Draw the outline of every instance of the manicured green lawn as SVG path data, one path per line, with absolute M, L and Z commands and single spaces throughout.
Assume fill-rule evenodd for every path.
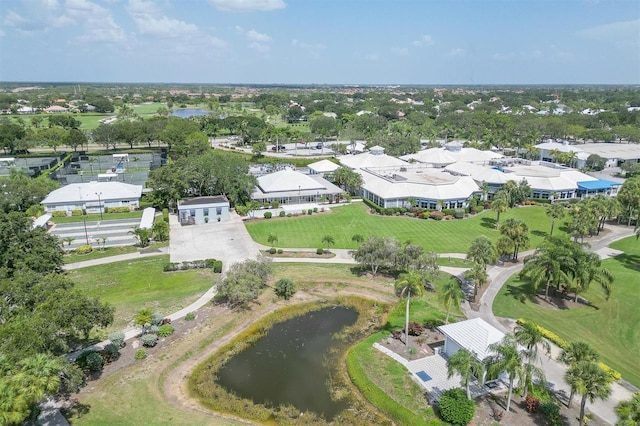
M 487 211 L 473 217 L 461 220 L 441 221 L 425 220 L 403 217 L 382 216 L 369 214 L 367 206 L 359 201 L 346 206 L 333 208 L 331 213 L 319 213 L 314 215 L 285 218 L 260 219 L 246 223 L 247 230 L 255 241 L 268 246 L 267 238 L 271 232 L 279 238 L 276 247 L 322 247 L 322 236 L 329 235 L 335 239 L 334 248 L 345 248 L 354 249 L 358 247 L 351 239 L 354 234 L 361 234 L 366 238 L 373 235 L 394 237 L 403 242 L 409 241 L 422 246 L 428 251 L 443 253 L 452 252 L 465 253 L 473 239 L 480 235 L 485 235 L 496 242 L 500 233 L 494 229 L 496 216 L 493 211 Z M 531 232 L 531 248 L 536 247 L 550 231 L 550 219 L 546 216 L 544 207 L 532 206 L 511 209 L 501 215 L 501 222 L 509 217 L 513 217 L 525 220 Z M 564 227 L 557 223 L 554 235 L 564 234 Z
M 149 307 L 162 314 L 170 314 L 187 306 L 196 300 L 209 288 L 213 285 L 215 275 L 207 269 L 172 272 L 162 272 L 162 266 L 169 262 L 169 255 L 163 255 L 90 267 L 67 272 L 68 276 L 76 283 L 76 287 L 93 296 L 98 296 L 101 301 L 109 303 L 116 308 L 114 324 L 104 333 L 125 328 L 132 319 L 135 312 L 144 307 Z
M 583 340 L 591 344 L 598 352 L 604 362 L 621 373 L 623 378 L 640 387 L 640 370 L 637 365 L 640 358 L 640 285 L 640 243 L 633 236 L 612 244 L 613 248 L 624 249 L 625 253 L 614 258 L 603 261 L 603 265 L 616 276 L 611 297 L 607 302 L 598 284 L 592 284 L 590 288 L 584 295 L 595 306 L 558 310 L 540 306 L 531 301 L 528 290 L 528 283 L 514 276 L 504 285 L 494 301 L 493 309 L 495 314 L 502 317 L 521 318 L 531 320 L 555 333 L 567 341 Z
M 65 264 L 80 262 L 96 259 L 137 252 L 140 248 L 131 244 L 130 246 L 125 246 L 107 247 L 103 249 L 95 248 L 90 254 L 80 255 L 70 252 L 64 256 L 63 260 Z M 144 250 L 152 250 L 168 246 L 168 242 L 159 242 L 157 243 L 153 243 Z

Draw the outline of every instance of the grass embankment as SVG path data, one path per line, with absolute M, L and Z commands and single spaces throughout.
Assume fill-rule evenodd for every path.
M 201 404 L 216 411 L 229 413 L 263 423 L 284 424 L 316 424 L 320 420 L 312 413 L 305 413 L 305 417 L 299 417 L 299 411 L 294 407 L 269 407 L 262 404 L 256 404 L 228 392 L 221 386 L 216 383 L 215 376 L 219 368 L 235 355 L 241 352 L 266 334 L 274 324 L 328 306 L 345 306 L 358 310 L 358 322 L 333 336 L 340 343 L 331 348 L 327 356 L 327 365 L 341 366 L 347 346 L 352 340 L 370 332 L 372 327 L 380 323 L 387 306 L 370 300 L 349 296 L 326 301 L 287 306 L 259 320 L 243 331 L 219 351 L 198 365 L 189 378 L 189 389 L 192 396 L 198 399 Z M 332 375 L 331 392 L 349 402 L 350 407 L 339 415 L 340 423 L 347 424 L 388 424 L 387 420 L 374 410 L 354 392 L 343 369 L 337 367 Z
M 133 245 L 125 246 L 107 247 L 103 249 L 96 248 L 90 253 L 82 255 L 79 255 L 74 252 L 70 252 L 65 255 L 63 259 L 64 263 L 67 264 L 97 259 L 126 254 L 134 253 L 140 251 L 153 251 L 168 246 L 168 242 L 156 242 L 158 243 L 153 243 L 149 246 L 143 249 Z
M 592 345 L 600 355 L 602 361 L 622 374 L 623 378 L 636 386 L 640 386 L 640 371 L 637 366 L 640 355 L 640 311 L 638 307 L 640 300 L 640 243 L 633 236 L 612 244 L 611 247 L 626 252 L 614 258 L 604 260 L 602 266 L 610 270 L 615 276 L 611 298 L 607 301 L 601 288 L 595 282 L 583 295 L 593 306 L 558 310 L 536 304 L 531 294 L 532 290 L 527 279 L 521 280 L 517 275 L 508 280 L 496 297 L 493 308 L 495 314 L 504 317 L 528 319 L 549 330 L 568 341 L 585 341 Z
M 99 213 L 88 214 L 85 216 L 82 215 L 74 216 L 52 217 L 51 219 L 55 224 L 82 223 L 85 219 L 88 222 L 95 222 L 113 220 L 138 219 L 142 218 L 143 210 L 124 213 L 103 213 L 102 220 Z
M 170 314 L 187 306 L 199 298 L 206 290 L 212 286 L 215 274 L 204 269 L 170 272 L 162 272 L 163 265 L 169 262 L 169 255 L 163 255 L 90 267 L 67 272 L 70 278 L 76 283 L 76 287 L 90 295 L 99 297 L 101 301 L 106 302 L 115 307 L 115 317 L 113 325 L 102 333 L 106 335 L 113 330 L 121 330 L 126 327 L 138 310 L 148 307 L 162 314 Z
M 247 230 L 255 241 L 269 246 L 267 239 L 270 233 L 278 236 L 276 247 L 298 247 L 303 248 L 322 247 L 322 237 L 329 235 L 335 239 L 335 248 L 356 249 L 357 245 L 352 239 L 353 234 L 360 234 L 367 238 L 373 235 L 385 237 L 395 237 L 401 242 L 409 241 L 422 246 L 428 251 L 443 253 L 465 253 L 473 239 L 480 235 L 485 235 L 495 242 L 501 236 L 495 228 L 496 214 L 491 211 L 486 211 L 476 216 L 461 220 L 440 221 L 426 220 L 404 217 L 394 217 L 369 214 L 368 207 L 361 203 L 355 203 L 345 206 L 332 208 L 332 213 L 320 213 L 316 215 L 255 220 L 246 223 Z M 530 247 L 537 247 L 549 233 L 551 221 L 545 214 L 545 207 L 529 206 L 511 209 L 501 215 L 501 222 L 511 217 L 525 220 L 530 230 Z M 557 223 L 554 235 L 560 236 L 565 233 L 566 227 L 561 223 Z

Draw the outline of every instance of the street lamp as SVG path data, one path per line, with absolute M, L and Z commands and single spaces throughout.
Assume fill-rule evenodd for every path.
M 82 193 L 81 188 L 77 188 L 79 189 L 79 193 L 81 205 L 82 212 L 83 216 L 84 230 L 86 241 L 86 245 L 90 245 L 89 243 L 89 239 L 87 230 L 86 219 L 86 209 L 83 203 L 82 197 Z
M 101 222 L 103 219 L 103 211 L 101 199 L 101 192 L 96 192 L 95 194 L 97 195 L 99 203 L 99 207 Z
M 300 194 L 301 187 L 299 184 L 299 192 L 298 190 L 299 194 L 299 201 L 297 202 L 301 203 L 302 202 L 301 197 L 301 192 Z

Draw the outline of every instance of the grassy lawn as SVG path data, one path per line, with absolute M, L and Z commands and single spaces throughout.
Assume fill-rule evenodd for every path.
M 57 224 L 76 223 L 84 222 L 83 221 L 85 217 L 88 222 L 91 221 L 95 222 L 100 220 L 105 221 L 123 219 L 137 219 L 142 218 L 143 210 L 124 213 L 103 213 L 103 219 L 100 218 L 100 214 L 98 213 L 77 216 L 51 217 L 51 221 Z
M 616 276 L 610 301 L 605 301 L 602 290 L 594 283 L 584 295 L 595 306 L 558 310 L 539 306 L 531 301 L 528 290 L 528 283 L 514 276 L 505 284 L 497 296 L 493 306 L 494 313 L 499 316 L 531 320 L 552 331 L 564 339 L 570 341 L 582 340 L 591 344 L 598 352 L 604 362 L 621 373 L 622 377 L 636 386 L 640 386 L 640 371 L 637 366 L 640 355 L 640 311 L 638 307 L 640 300 L 640 243 L 633 236 L 612 244 L 612 247 L 626 252 L 622 255 L 603 261 L 603 265 Z
M 70 252 L 65 255 L 63 259 L 65 264 L 80 262 L 97 259 L 119 255 L 125 254 L 134 253 L 140 250 L 138 246 L 131 245 L 127 246 L 107 247 L 101 250 L 97 248 L 92 251 L 91 253 L 83 255 L 79 255 L 73 252 Z M 153 243 L 144 250 L 151 250 L 169 246 L 167 242 L 159 242 L 157 243 Z
M 368 207 L 361 203 L 354 203 L 346 206 L 333 208 L 331 213 L 285 218 L 274 218 L 270 220 L 257 220 L 246 223 L 247 230 L 255 241 L 267 245 L 267 238 L 270 233 L 277 235 L 278 239 L 277 247 L 322 247 L 322 238 L 326 235 L 332 236 L 335 240 L 334 248 L 344 248 L 353 249 L 358 247 L 351 239 L 354 234 L 362 234 L 366 238 L 371 235 L 396 237 L 401 242 L 409 241 L 422 246 L 428 251 L 465 253 L 473 239 L 480 235 L 485 235 L 496 242 L 500 233 L 495 230 L 495 212 L 487 211 L 468 219 L 445 221 L 424 220 L 405 217 L 397 217 L 373 215 L 368 213 Z M 522 219 L 527 223 L 531 232 L 531 247 L 536 247 L 550 231 L 550 219 L 546 216 L 544 207 L 533 206 L 511 209 L 501 215 L 501 221 L 511 217 Z M 564 234 L 565 227 L 557 224 L 554 235 Z
M 129 261 L 125 261 L 68 271 L 68 275 L 76 284 L 77 288 L 93 296 L 98 296 L 101 301 L 109 303 L 116 308 L 114 324 L 104 334 L 125 328 L 136 312 L 143 307 L 149 307 L 162 314 L 170 314 L 189 305 L 204 293 L 213 284 L 214 274 L 207 270 L 194 270 L 164 273 L 161 268 L 170 260 L 168 255 L 150 257 Z

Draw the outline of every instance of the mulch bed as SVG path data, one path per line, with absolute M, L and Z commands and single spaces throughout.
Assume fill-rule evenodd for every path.
M 430 356 L 435 354 L 434 347 L 444 344 L 444 335 L 435 329 L 425 329 L 421 336 L 415 336 L 409 335 L 409 346 L 405 345 L 403 333 L 401 337 L 401 340 L 394 338 L 390 335 L 382 340 L 380 344 L 384 346 L 406 359 L 410 360 L 414 360 Z
M 332 258 L 336 256 L 335 254 L 327 251 L 320 255 L 315 252 L 309 251 L 284 251 L 281 253 L 271 254 L 268 250 L 264 250 L 263 253 L 266 256 L 276 258 Z

